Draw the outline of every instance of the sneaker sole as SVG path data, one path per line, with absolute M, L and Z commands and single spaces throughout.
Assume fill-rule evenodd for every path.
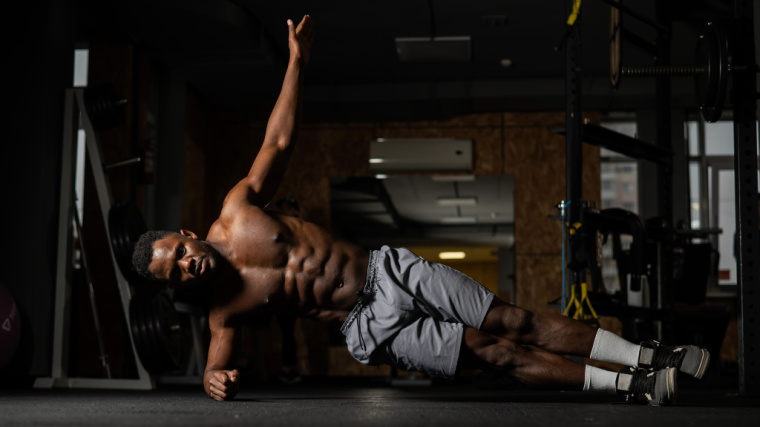
M 666 404 L 670 405 L 671 404 L 675 404 L 677 399 L 678 394 L 677 375 L 677 369 L 673 368 L 668 370 L 667 375 L 667 381 L 668 399 Z
M 677 374 L 678 370 L 675 368 L 667 368 L 666 373 L 666 386 L 667 396 L 658 404 L 662 406 L 673 405 L 676 403 L 678 392 L 677 378 Z
M 702 353 L 702 357 L 697 371 L 694 375 L 694 378 L 701 379 L 704 375 L 710 362 L 711 358 L 710 353 L 705 349 L 701 349 Z

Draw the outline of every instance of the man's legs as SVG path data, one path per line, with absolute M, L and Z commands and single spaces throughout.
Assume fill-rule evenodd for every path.
M 459 369 L 466 368 L 472 369 L 495 370 L 505 372 L 527 386 L 539 388 L 564 388 L 581 390 L 584 386 L 585 374 L 585 366 L 558 355 L 524 346 L 506 338 L 498 337 L 477 329 L 466 327 L 459 359 Z
M 625 394 L 634 400 L 652 405 L 667 405 L 675 403 L 678 392 L 676 381 L 676 368 L 669 368 L 651 372 L 643 369 L 634 369 L 617 373 L 579 364 L 558 355 L 518 344 L 508 339 L 494 336 L 480 330 L 465 327 L 458 369 L 464 368 L 494 370 L 505 372 L 522 383 L 535 388 L 562 388 L 582 390 L 602 391 Z
M 631 366 L 637 366 L 640 346 L 629 342 L 616 335 L 587 324 L 565 316 L 550 314 L 537 314 L 506 303 L 495 298 L 480 328 L 483 332 L 505 338 L 518 344 L 529 345 L 560 355 L 573 355 Z
M 572 355 L 590 358 L 594 360 L 616 363 L 626 366 L 657 370 L 673 367 L 697 379 L 701 379 L 710 363 L 710 355 L 706 349 L 691 345 L 663 346 L 656 342 L 646 342 L 641 345 L 632 343 L 613 333 L 564 316 L 551 314 L 547 315 L 537 314 L 508 304 L 495 298 L 480 328 L 482 331 L 505 338 L 519 344 L 530 345 L 560 355 Z

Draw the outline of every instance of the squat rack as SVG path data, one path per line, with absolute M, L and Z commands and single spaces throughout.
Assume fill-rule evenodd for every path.
M 754 40 L 754 10 L 752 1 L 734 0 L 730 38 L 733 63 L 738 66 L 730 73 L 733 89 L 730 98 L 733 105 L 734 153 L 737 249 L 736 253 L 739 320 L 739 393 L 747 395 L 760 395 L 760 315 L 758 317 L 760 298 L 760 234 L 758 230 L 757 133 L 757 109 L 756 64 Z M 582 145 L 584 141 L 601 145 L 615 151 L 627 150 L 626 155 L 655 162 L 657 166 L 657 199 L 661 217 L 669 224 L 673 224 L 673 195 L 671 154 L 671 88 L 669 75 L 658 75 L 656 83 L 656 145 L 652 145 L 584 123 L 582 115 L 582 78 L 580 14 L 568 32 L 564 41 L 566 61 L 566 125 L 564 130 L 566 143 L 566 196 L 564 221 L 573 224 L 582 220 Z M 663 2 L 656 2 L 656 23 L 639 16 L 633 16 L 657 29 L 656 51 L 656 66 L 668 66 L 670 61 L 670 45 L 671 7 Z M 572 265 L 573 282 L 578 285 L 585 281 L 585 268 L 580 268 L 581 238 L 571 236 L 568 248 L 568 265 Z M 664 274 L 659 284 L 666 301 L 672 301 L 672 275 Z M 661 271 L 672 272 L 673 260 L 666 247 L 660 260 Z M 579 1 L 565 0 L 567 16 L 577 11 Z M 624 13 L 633 12 L 613 1 L 601 0 Z

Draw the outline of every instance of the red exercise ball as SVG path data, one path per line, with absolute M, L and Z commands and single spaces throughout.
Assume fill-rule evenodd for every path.
M 21 323 L 19 311 L 14 300 L 6 288 L 0 285 L 0 369 L 1 371 L 12 358 L 15 352 L 19 342 L 21 334 Z

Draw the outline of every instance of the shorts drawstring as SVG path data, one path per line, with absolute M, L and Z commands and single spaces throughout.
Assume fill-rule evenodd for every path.
M 357 326 L 360 346 L 364 353 L 365 358 L 368 358 L 367 352 L 366 345 L 361 329 L 361 321 L 357 319 Z M 365 304 L 365 300 L 364 296 L 367 295 L 362 291 L 358 291 L 357 294 L 359 297 L 359 304 L 363 307 Z
M 363 336 L 360 317 L 361 313 L 373 298 L 377 290 L 375 285 L 376 275 L 376 251 L 370 251 L 370 260 L 368 266 L 368 276 L 364 290 L 357 292 L 359 299 L 355 307 L 349 315 L 343 326 L 341 327 L 341 331 L 344 335 L 348 336 L 348 330 L 354 321 L 357 321 L 357 330 L 360 347 L 364 353 L 365 358 L 368 358 L 366 343 Z

